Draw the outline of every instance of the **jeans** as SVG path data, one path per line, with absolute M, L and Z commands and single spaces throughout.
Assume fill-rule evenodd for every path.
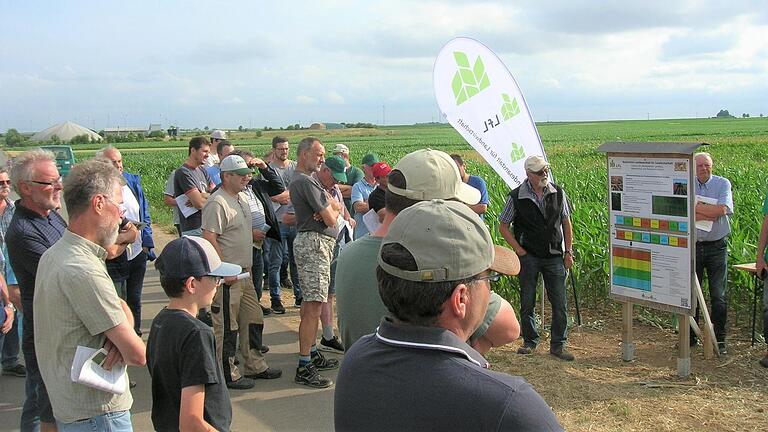
M 40 422 L 55 423 L 50 402 L 38 365 L 33 347 L 28 349 L 25 344 L 24 355 L 27 370 L 27 374 L 25 382 L 25 399 L 22 408 L 20 423 L 20 428 L 21 432 L 39 432 L 40 428 Z
M 57 422 L 58 432 L 95 432 L 99 431 L 118 432 L 133 432 L 130 411 L 126 410 L 107 413 L 102 415 L 69 423 Z
M 701 287 L 705 269 L 707 274 L 711 304 L 711 317 L 717 342 L 724 342 L 726 334 L 727 306 L 727 261 L 728 255 L 726 238 L 711 242 L 696 242 L 696 274 Z M 699 322 L 699 311 L 698 306 L 695 315 L 695 320 Z
M 287 225 L 280 223 L 279 224 L 283 249 L 283 264 L 289 266 L 294 295 L 296 299 L 302 298 L 302 294 L 299 280 L 297 263 L 296 265 L 293 249 L 293 244 L 297 235 L 297 230 L 295 225 Z
M 14 367 L 19 364 L 18 360 L 19 354 L 20 342 L 18 329 L 19 323 L 19 311 L 18 309 L 14 315 L 12 327 L 7 334 L 0 333 L 0 345 L 2 352 L 1 359 L 2 369 L 9 369 Z M 0 304 L 0 325 L 6 321 L 6 313 L 4 308 L 4 304 Z
M 263 259 L 263 250 L 254 246 L 252 249 L 252 254 L 253 264 L 251 268 L 251 278 L 254 286 L 256 297 L 260 302 L 261 298 L 263 289 L 263 270 L 264 266 Z
M 268 277 L 270 296 L 272 300 L 281 300 L 280 281 L 280 269 L 283 259 L 283 251 L 282 242 L 272 238 L 266 237 L 263 244 L 263 264 Z
M 143 283 L 147 265 L 147 253 L 142 250 L 138 255 L 128 262 L 129 270 L 129 275 L 126 288 L 127 292 L 126 302 L 132 313 L 134 321 L 134 329 L 137 334 L 141 336 L 141 297 L 143 289 Z
M 550 345 L 550 349 L 557 349 L 562 347 L 567 339 L 567 299 L 565 287 L 565 269 L 562 256 L 547 258 L 538 258 L 528 253 L 520 257 L 521 269 L 519 276 L 521 291 L 521 314 L 520 321 L 525 345 L 537 345 L 539 341 L 539 335 L 536 329 L 535 316 L 536 288 L 539 272 L 543 277 L 545 291 L 552 308 L 552 315 Z

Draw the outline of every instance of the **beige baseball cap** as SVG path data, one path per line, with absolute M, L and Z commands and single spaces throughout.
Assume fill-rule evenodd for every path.
M 392 170 L 399 170 L 405 178 L 407 190 L 389 184 L 388 189 L 398 195 L 415 200 L 445 199 L 444 200 L 456 199 L 470 205 L 477 204 L 481 198 L 479 190 L 463 182 L 456 164 L 450 156 L 444 152 L 427 148 L 415 151 L 403 157 Z
M 524 166 L 527 171 L 533 172 L 537 172 L 549 166 L 549 164 L 543 156 L 538 155 L 534 155 L 529 157 L 525 160 Z
M 410 252 L 417 264 L 418 270 L 403 270 L 384 262 L 379 254 L 378 263 L 385 272 L 402 279 L 420 282 L 452 281 L 466 279 L 489 269 L 507 275 L 519 274 L 520 263 L 516 254 L 510 249 L 494 245 L 492 238 L 484 222 L 464 203 L 437 199 L 420 202 L 404 210 L 395 218 L 382 242 L 382 246 L 392 243 L 398 243 Z

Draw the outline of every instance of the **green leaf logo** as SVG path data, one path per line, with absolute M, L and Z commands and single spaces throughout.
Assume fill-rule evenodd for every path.
M 465 53 L 456 51 L 454 56 L 458 69 L 453 78 L 452 83 L 452 89 L 458 106 L 491 85 L 481 59 L 479 55 L 472 67 Z
M 501 111 L 504 121 L 508 120 L 521 112 L 518 103 L 516 99 L 512 98 L 506 93 L 502 93 L 502 97 L 504 101 L 503 105 L 501 107 Z
M 516 143 L 512 143 L 511 147 L 512 149 L 510 155 L 512 162 L 515 162 L 520 160 L 524 158 L 525 156 L 525 152 L 522 146 Z

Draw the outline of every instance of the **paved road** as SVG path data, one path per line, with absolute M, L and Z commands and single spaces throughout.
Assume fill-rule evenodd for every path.
M 284 374 L 280 379 L 267 381 L 259 380 L 255 389 L 244 391 L 231 391 L 233 410 L 232 430 L 237 431 L 333 431 L 333 389 L 313 390 L 293 383 L 297 358 L 298 309 L 289 307 L 286 315 L 278 317 L 271 315 L 265 319 L 265 342 L 271 349 L 267 356 L 270 366 L 281 368 Z M 0 376 L 0 431 L 17 431 L 24 391 L 24 379 Z M 151 431 L 151 399 L 150 378 L 146 368 L 130 368 L 129 372 L 132 379 L 139 384 L 132 390 L 135 401 L 132 410 L 134 431 Z M 160 286 L 156 270 L 148 268 L 144 287 L 142 328 L 146 337 L 151 320 L 167 303 L 167 299 Z M 335 381 L 336 370 L 325 373 Z

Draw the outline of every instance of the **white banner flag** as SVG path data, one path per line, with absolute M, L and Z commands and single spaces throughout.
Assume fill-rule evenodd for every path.
M 527 157 L 534 155 L 546 156 L 540 138 L 521 91 L 510 72 L 494 52 L 478 41 L 468 38 L 455 38 L 447 43 L 439 53 L 434 65 L 433 76 L 436 97 L 440 108 L 450 124 L 472 145 L 513 190 L 526 179 L 524 162 Z

